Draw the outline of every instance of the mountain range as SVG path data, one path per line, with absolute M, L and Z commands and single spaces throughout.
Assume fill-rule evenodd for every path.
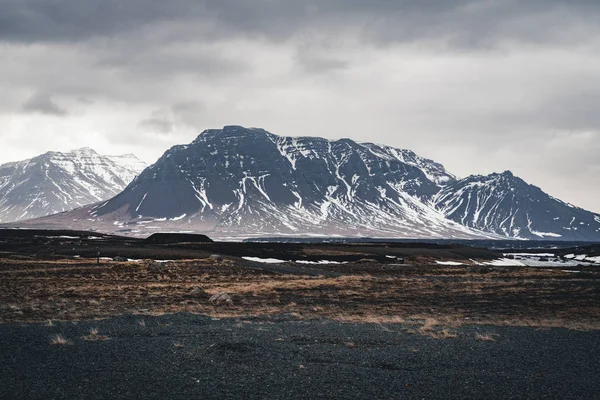
M 600 216 L 556 199 L 508 172 L 458 179 L 440 164 L 409 151 L 371 143 L 358 143 L 349 139 L 331 140 L 314 137 L 280 137 L 261 129 L 227 126 L 222 129 L 205 130 L 191 144 L 174 146 L 153 164 L 145 169 L 123 190 L 108 200 L 71 211 L 23 223 L 23 226 L 84 228 L 139 235 L 160 231 L 201 232 L 220 238 L 284 235 L 325 235 L 412 238 L 507 238 L 579 240 L 600 240 Z
M 103 156 L 88 148 L 83 148 L 67 152 L 48 152 L 30 159 L 0 165 L 0 222 L 8 222 L 24 220 L 61 212 L 111 198 L 123 190 L 147 165 L 133 155 Z

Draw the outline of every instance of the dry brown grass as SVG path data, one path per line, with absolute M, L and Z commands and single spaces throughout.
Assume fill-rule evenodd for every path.
M 225 265 L 203 260 L 180 261 L 169 264 L 168 271 L 157 274 L 149 273 L 143 263 L 108 263 L 96 267 L 94 260 L 22 261 L 0 259 L 0 322 L 44 322 L 50 320 L 69 320 L 103 318 L 121 314 L 155 315 L 184 312 L 222 317 L 237 317 L 280 314 L 285 313 L 303 319 L 324 318 L 347 322 L 377 323 L 381 329 L 397 329 L 392 324 L 400 324 L 427 334 L 457 327 L 463 324 L 559 327 L 582 330 L 600 329 L 600 304 L 597 292 L 589 279 L 553 271 L 518 269 L 483 274 L 471 273 L 468 268 L 433 268 L 414 266 L 410 275 L 387 270 L 383 276 L 364 275 L 369 269 L 358 264 L 346 264 L 357 274 L 331 278 L 267 273 L 233 264 Z M 235 302 L 225 308 L 209 301 L 210 296 L 220 292 L 231 293 Z M 204 294 L 199 296 L 194 290 L 202 290 Z M 445 275 L 452 279 L 436 279 Z
M 64 337 L 65 336 L 61 334 L 57 334 L 51 338 L 50 343 L 50 344 L 58 346 L 63 346 L 72 344 L 71 341 L 70 341 Z
M 424 323 L 424 324 L 420 329 L 421 332 L 430 332 L 434 330 L 439 324 L 439 323 L 440 322 L 433 318 L 427 318 Z
M 100 335 L 98 329 L 96 328 L 91 328 L 88 335 L 83 336 L 83 339 L 87 341 L 102 341 L 109 340 L 109 337 L 104 335 Z
M 479 341 L 495 341 L 495 334 L 479 333 L 475 333 L 475 339 Z
M 429 336 L 436 339 L 449 339 L 458 337 L 457 333 L 448 329 L 441 329 L 443 330 L 429 332 Z

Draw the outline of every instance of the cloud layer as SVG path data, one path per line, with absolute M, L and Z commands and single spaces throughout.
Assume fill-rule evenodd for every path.
M 0 139 L 0 163 L 47 151 L 89 146 L 106 153 L 136 153 L 151 162 L 172 145 L 191 141 L 202 130 L 230 124 L 258 126 L 283 135 L 310 135 L 378 142 L 408 148 L 442 163 L 451 171 L 461 176 L 509 169 L 555 196 L 595 211 L 600 211 L 600 114 L 596 111 L 600 98 L 600 3 L 589 1 L 409 1 L 309 0 L 304 2 L 263 0 L 155 1 L 0 0 Z

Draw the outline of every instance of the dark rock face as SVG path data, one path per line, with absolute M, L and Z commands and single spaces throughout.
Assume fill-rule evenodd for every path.
M 171 233 L 155 233 L 145 239 L 146 242 L 156 244 L 165 244 L 180 243 L 184 242 L 189 243 L 209 243 L 213 242 L 210 238 L 205 235 L 197 234 Z
M 437 208 L 449 218 L 466 226 L 509 237 L 533 239 L 600 240 L 600 216 L 556 199 L 543 192 L 540 188 L 528 184 L 508 171 L 501 174 L 493 174 L 486 176 L 471 176 L 444 187 L 434 199 Z
M 132 155 L 116 156 L 102 156 L 90 149 L 84 148 L 67 153 L 49 152 L 28 160 L 0 165 L 0 223 L 34 218 L 65 211 L 111 198 L 117 194 L 139 173 L 143 163 Z

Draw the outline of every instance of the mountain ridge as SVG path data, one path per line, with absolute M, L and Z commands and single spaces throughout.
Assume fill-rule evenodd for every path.
M 109 200 L 35 223 L 60 223 L 79 228 L 90 225 L 101 229 L 142 236 L 160 231 L 207 233 L 217 237 L 319 235 L 388 237 L 407 238 L 497 238 L 582 240 L 600 240 L 600 216 L 557 200 L 507 171 L 458 179 L 440 164 L 405 149 L 348 139 L 330 140 L 312 136 L 293 137 L 279 136 L 259 128 L 247 128 L 233 125 L 204 131 L 189 144 L 173 146 L 141 173 L 121 192 Z M 546 219 L 551 216 L 560 222 L 547 224 Z M 562 222 L 576 213 L 570 225 Z M 535 212 L 535 205 L 542 205 L 543 212 Z
M 28 159 L 7 163 L 0 165 L 0 222 L 7 222 L 40 217 L 50 214 L 70 210 L 88 204 L 108 199 L 121 191 L 138 172 L 143 162 L 131 155 L 113 156 L 116 160 L 100 155 L 87 146 L 66 152 L 50 151 Z M 118 159 L 129 161 L 123 166 Z
M 529 239 L 560 238 L 572 240 L 600 240 L 600 215 L 580 208 L 549 195 L 537 186 L 528 183 L 507 170 L 501 173 L 494 173 L 487 175 L 471 175 L 442 188 L 433 200 L 436 207 L 447 217 L 463 225 L 513 238 Z

